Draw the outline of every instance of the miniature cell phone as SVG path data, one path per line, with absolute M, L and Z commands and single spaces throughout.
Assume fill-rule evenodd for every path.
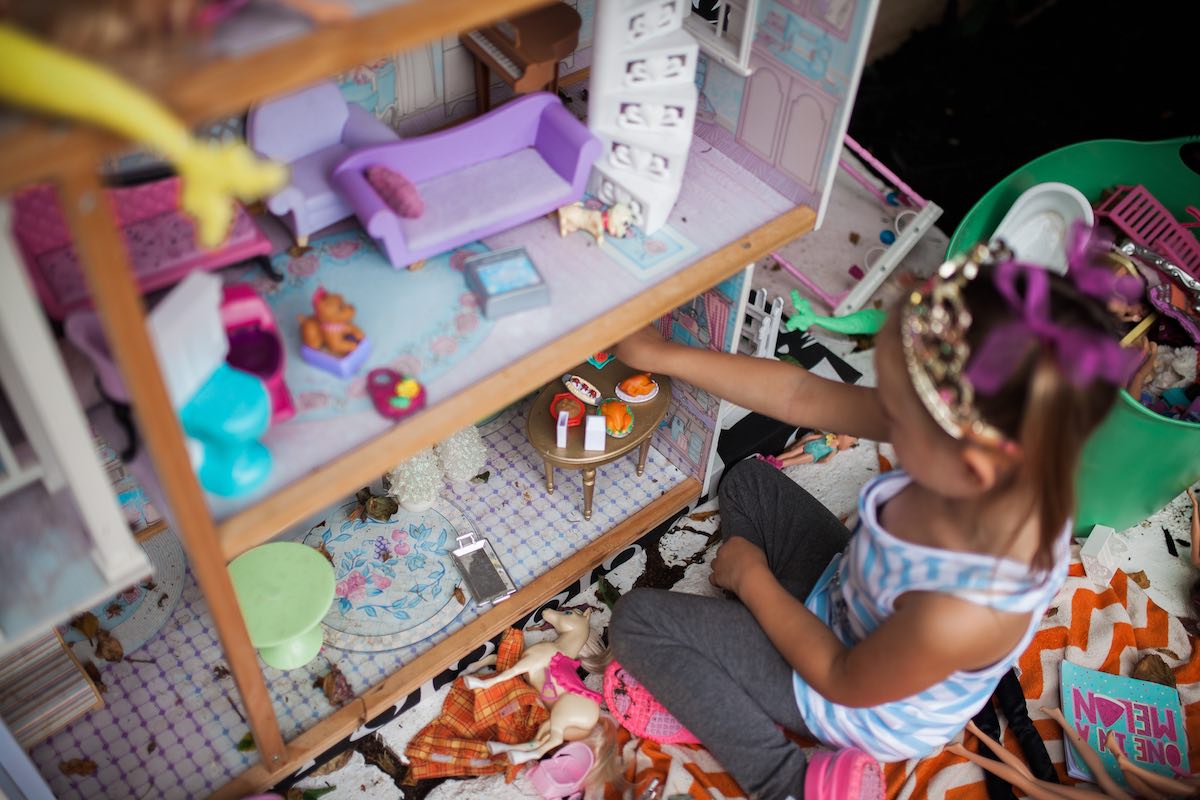
M 497 555 L 491 543 L 486 539 L 476 539 L 472 533 L 457 539 L 461 547 L 451 553 L 454 561 L 476 603 L 480 605 L 495 604 L 507 598 L 516 591 L 516 587 Z

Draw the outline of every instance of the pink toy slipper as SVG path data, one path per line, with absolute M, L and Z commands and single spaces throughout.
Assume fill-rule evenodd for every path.
M 698 744 L 699 740 L 684 727 L 640 684 L 614 660 L 607 666 L 604 677 L 604 697 L 609 711 L 622 726 L 638 737 L 668 744 Z
M 805 779 L 804 800 L 882 800 L 885 796 L 885 784 L 881 768 L 876 760 L 857 748 L 845 748 L 837 751 L 818 751 L 809 758 Z
M 559 800 L 566 798 L 580 796 L 584 782 L 594 763 L 595 759 L 592 749 L 583 742 L 577 741 L 566 744 L 553 755 L 538 762 L 528 773 L 528 777 L 533 786 L 545 800 Z

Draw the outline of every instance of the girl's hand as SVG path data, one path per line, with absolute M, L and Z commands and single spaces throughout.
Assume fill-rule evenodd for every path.
M 617 358 L 627 365 L 641 371 L 654 372 L 666 371 L 659 368 L 663 362 L 665 353 L 668 349 L 668 345 L 654 328 L 644 327 L 616 345 L 613 350 Z
M 740 596 L 742 586 L 762 569 L 769 570 L 764 552 L 748 540 L 739 536 L 733 536 L 722 544 L 713 563 L 709 582 L 716 586 L 730 591 Z

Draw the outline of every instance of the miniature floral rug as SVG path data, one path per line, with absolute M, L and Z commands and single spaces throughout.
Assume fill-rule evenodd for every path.
M 335 601 L 323 621 L 326 631 L 326 644 L 345 650 L 370 652 L 395 649 L 424 639 L 446 627 L 464 609 L 466 598 L 459 586 L 462 580 L 451 558 L 459 537 L 475 532 L 475 527 L 462 510 L 442 497 L 433 508 L 418 513 L 401 508 L 385 522 L 363 517 L 357 502 L 348 502 L 306 534 L 304 543 L 317 548 L 332 562 L 335 572 Z
M 285 379 L 296 403 L 298 420 L 322 419 L 373 408 L 364 386 L 366 372 L 377 367 L 389 367 L 427 383 L 449 370 L 483 341 L 490 329 L 463 277 L 463 263 L 470 254 L 488 251 L 484 245 L 476 243 L 430 258 L 420 270 L 395 269 L 363 232 L 351 231 L 311 240 L 309 250 L 295 257 L 285 252 L 274 257 L 273 266 L 286 277 L 277 285 L 253 267 L 238 278 L 253 285 L 271 307 L 287 353 Z M 372 345 L 370 356 L 356 376 L 346 380 L 307 364 L 300 358 L 299 317 L 312 314 L 312 295 L 318 287 L 341 295 L 356 308 L 355 324 L 365 332 Z

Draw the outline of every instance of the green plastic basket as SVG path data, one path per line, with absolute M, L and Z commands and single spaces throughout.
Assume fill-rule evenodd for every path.
M 1200 479 L 1200 425 L 1168 419 L 1149 411 L 1123 391 L 1119 400 L 1084 448 L 1077 477 L 1076 533 L 1085 534 L 1098 523 L 1123 531 L 1161 509 L 1188 486 Z M 977 241 L 987 239 L 1016 199 L 1032 185 L 1055 180 L 1075 187 L 1095 205 L 1104 190 L 1115 185 L 1143 185 L 1178 219 L 1186 219 L 1185 207 L 1200 203 L 1200 176 L 1183 161 L 1182 147 L 1200 142 L 1200 136 L 1146 143 L 1120 140 L 1100 140 L 1085 142 L 1055 150 L 1024 165 L 996 185 L 973 206 L 953 234 L 946 252 L 951 256 L 964 252 Z

